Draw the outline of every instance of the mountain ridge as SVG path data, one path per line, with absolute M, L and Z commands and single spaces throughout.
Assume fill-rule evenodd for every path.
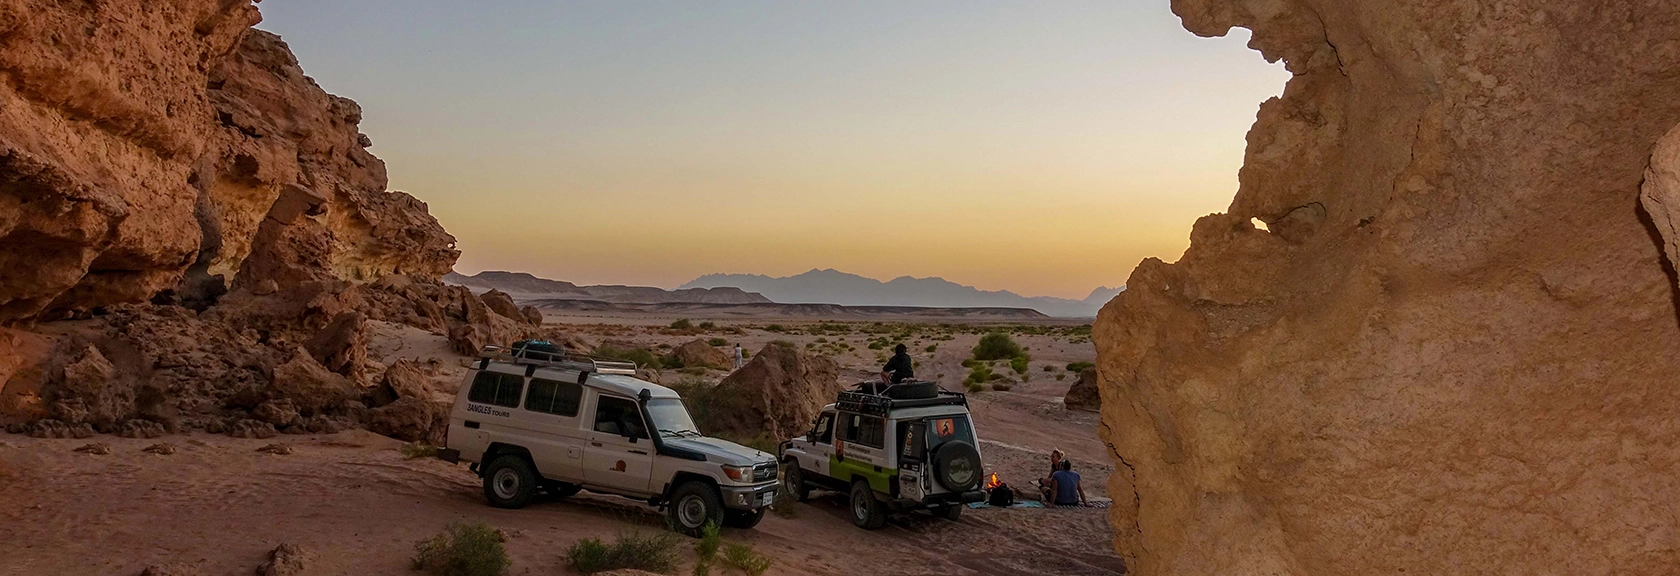
M 1099 309 L 1125 288 L 1097 287 L 1083 300 L 1041 296 L 1035 297 L 1023 296 L 1007 290 L 988 291 L 936 277 L 918 278 L 906 275 L 883 281 L 828 268 L 811 270 L 794 276 L 776 277 L 759 274 L 707 274 L 681 285 L 678 289 L 731 287 L 763 295 L 778 303 L 819 303 L 858 306 L 979 307 L 1029 308 L 1053 317 L 1094 317 Z

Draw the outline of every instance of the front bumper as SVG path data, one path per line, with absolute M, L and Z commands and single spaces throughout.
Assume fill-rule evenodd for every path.
M 775 481 L 751 486 L 721 486 L 720 490 L 725 506 L 732 509 L 752 510 L 769 506 L 775 499 L 778 485 Z

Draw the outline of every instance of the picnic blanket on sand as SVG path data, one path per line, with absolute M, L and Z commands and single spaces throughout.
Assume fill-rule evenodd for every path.
M 1047 505 L 1041 501 L 1026 500 L 1021 500 L 1006 508 L 1109 508 L 1113 502 L 1109 500 L 1094 500 L 1090 501 L 1088 506 L 1071 505 L 1073 506 Z M 968 507 L 973 509 L 988 508 L 997 508 L 985 502 L 968 503 Z

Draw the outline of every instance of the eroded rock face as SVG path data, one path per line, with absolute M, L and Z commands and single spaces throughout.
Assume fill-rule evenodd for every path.
M 1101 407 L 1101 399 L 1097 373 L 1095 368 L 1086 368 L 1081 372 L 1064 397 L 1064 405 L 1067 409 L 1074 410 L 1099 411 Z
M 1236 25 L 1254 30 L 1251 45 L 1295 73 L 1283 96 L 1262 105 L 1230 212 L 1201 218 L 1179 263 L 1145 260 L 1096 323 L 1105 437 L 1120 465 L 1110 482 L 1117 547 L 1137 574 L 1270 574 L 1484 573 L 1665 574 L 1680 561 L 1680 435 L 1673 434 L 1680 407 L 1680 333 L 1673 283 L 1664 269 L 1663 239 L 1643 222 L 1639 196 L 1648 163 L 1661 182 L 1663 150 L 1652 148 L 1680 117 L 1680 4 L 1655 0 L 1617 2 L 1416 0 L 1378 3 L 1341 0 L 1175 0 L 1172 8 L 1196 34 L 1221 35 Z
M 449 271 L 457 255 L 451 238 L 426 212 L 426 205 L 401 192 L 387 192 L 384 165 L 365 150 L 369 140 L 356 130 L 361 112 L 354 102 L 327 94 L 305 76 L 279 37 L 249 28 L 261 19 L 251 1 L 185 0 L 127 3 L 69 3 L 46 0 L 0 1 L 0 270 L 0 322 L 56 318 L 70 312 L 150 299 L 166 292 L 189 301 L 213 300 L 227 282 L 369 280 L 395 272 L 436 278 Z
M 704 339 L 696 339 L 679 346 L 672 351 L 670 356 L 686 367 L 699 367 L 721 369 L 732 368 L 732 359 L 729 354 L 711 345 Z
M 826 356 L 808 355 L 790 346 L 772 343 L 765 346 L 744 365 L 707 392 L 704 403 L 711 409 L 704 417 L 711 428 L 703 431 L 712 434 L 724 434 L 739 438 L 752 438 L 761 434 L 769 438 L 787 438 L 807 431 L 821 407 L 833 401 L 843 387 L 838 381 L 838 365 Z

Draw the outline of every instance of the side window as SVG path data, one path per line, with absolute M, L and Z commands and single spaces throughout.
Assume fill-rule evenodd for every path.
M 814 435 L 817 443 L 831 444 L 833 433 L 833 414 L 824 414 L 819 419 L 814 428 Z
M 532 378 L 524 407 L 528 410 L 568 417 L 577 417 L 583 388 L 575 383 Z
M 859 423 L 859 429 L 856 436 L 856 442 L 875 448 L 884 448 L 884 419 L 864 416 Z
M 524 381 L 523 377 L 493 372 L 485 370 L 478 373 L 475 377 L 468 395 L 469 402 L 487 403 L 510 408 L 518 406 Z
M 622 398 L 602 396 L 597 403 L 597 411 L 595 416 L 594 431 L 622 436 L 638 438 L 649 438 L 647 431 L 639 410 L 635 402 Z

